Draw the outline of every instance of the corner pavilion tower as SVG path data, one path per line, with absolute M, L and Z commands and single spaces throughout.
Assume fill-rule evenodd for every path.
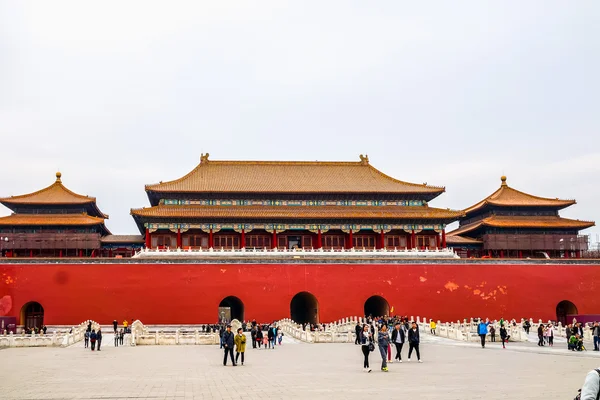
M 132 215 L 145 239 L 147 248 L 218 249 L 261 248 L 323 248 L 328 249 L 355 248 L 427 248 L 432 249 L 445 247 L 445 226 L 462 216 L 463 212 L 428 207 L 428 202 L 444 192 L 445 188 L 404 182 L 390 177 L 371 166 L 367 157 L 361 155 L 359 162 L 283 162 L 251 161 L 212 161 L 207 155 L 202 155 L 200 164 L 188 174 L 177 180 L 146 185 L 146 191 L 152 207 L 131 210 Z
M 32 193 L 4 198 L 0 198 L 0 203 L 13 211 L 12 215 L 0 218 L 0 248 L 5 256 L 12 257 L 43 257 L 47 256 L 56 257 L 81 257 L 94 255 L 100 247 L 100 237 L 110 234 L 104 223 L 108 216 L 102 213 L 96 203 L 96 198 L 82 195 L 73 192 L 64 186 L 61 179 L 61 173 L 57 171 L 55 182 L 47 187 Z
M 582 252 L 588 250 L 587 236 L 579 236 L 579 231 L 594 226 L 594 222 L 568 219 L 559 216 L 559 210 L 575 204 L 576 200 L 565 200 L 539 197 L 519 191 L 508 186 L 506 176 L 502 176 L 500 188 L 478 203 L 464 210 L 465 216 L 460 218 L 459 228 L 451 232 L 448 237 L 449 244 L 463 256 L 506 257 L 521 258 L 525 257 L 540 258 L 544 252 L 551 258 L 579 258 Z

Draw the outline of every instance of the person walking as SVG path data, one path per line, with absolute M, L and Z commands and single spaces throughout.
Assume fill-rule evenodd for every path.
M 362 330 L 359 335 L 360 340 L 359 341 L 361 345 L 361 350 L 363 354 L 364 358 L 363 367 L 364 371 L 370 373 L 371 371 L 369 364 L 369 355 L 373 346 L 374 348 L 373 340 L 373 336 L 368 325 L 364 325 Z
M 236 348 L 236 355 L 235 360 L 237 365 L 237 363 L 241 353 L 241 364 L 243 367 L 244 363 L 244 356 L 246 344 L 246 337 L 243 333 L 243 332 L 242 328 L 238 328 L 237 333 L 237 334 L 234 339 L 234 343 Z
M 490 336 L 491 340 L 491 342 L 495 342 L 496 333 L 496 329 L 492 324 L 489 329 Z M 502 327 L 505 325 L 499 325 Z
M 486 319 L 485 323 L 481 318 L 478 327 L 478 333 L 481 339 L 481 344 L 482 348 L 485 348 L 485 344 L 487 333 L 488 333 L 489 319 Z
M 356 336 L 355 341 L 355 345 L 360 345 L 360 335 L 362 330 L 361 326 L 359 322 L 358 321 L 355 327 L 355 334 Z
M 124 330 L 121 328 L 118 334 L 119 336 L 119 344 L 122 346 L 124 342 Z
M 251 333 L 252 347 L 254 349 L 256 349 L 257 345 L 256 346 L 257 339 L 256 341 L 257 330 L 256 325 L 253 325 L 251 329 Z
M 432 335 L 436 335 L 436 324 L 434 320 L 431 320 L 430 323 L 430 332 Z
M 84 348 L 88 348 L 90 337 L 90 332 L 86 330 L 86 332 L 84 334 Z
M 396 353 L 395 360 L 397 359 L 401 364 L 402 362 L 401 353 L 403 345 L 406 341 L 406 332 L 404 326 L 398 322 L 395 324 L 395 328 L 392 332 L 392 341 L 396 348 Z
M 234 335 L 231 331 L 231 325 L 227 325 L 226 330 L 223 335 L 223 341 L 222 339 L 224 350 L 224 354 L 223 365 L 226 367 L 228 354 L 230 356 L 231 360 L 233 366 L 236 366 L 236 362 L 235 362 L 233 354 L 234 342 Z
M 95 346 L 97 338 L 97 335 L 94 329 L 93 328 L 90 334 L 91 351 L 93 351 L 95 350 Z
M 538 346 L 544 346 L 544 325 L 542 324 L 540 324 L 537 331 L 538 335 Z
M 119 336 L 118 332 L 115 332 L 114 337 L 114 346 L 117 347 L 119 346 Z
M 600 326 L 598 322 L 594 322 L 592 329 L 592 333 L 594 346 L 594 351 L 599 351 L 600 349 Z
M 116 334 L 118 329 L 118 325 L 117 320 L 114 320 L 113 323 L 114 333 Z
M 99 328 L 96 334 L 97 338 L 97 351 L 101 351 L 101 350 L 102 335 L 101 328 Z
M 275 336 L 273 327 L 271 326 L 270 325 L 267 332 L 267 336 L 269 349 L 270 349 L 272 345 L 274 350 L 274 340 Z
M 382 325 L 378 333 L 378 345 L 382 360 L 381 371 L 388 372 L 387 362 L 387 358 L 388 348 L 390 341 L 389 333 L 387 330 L 387 325 Z
M 574 334 L 573 329 L 571 324 L 568 324 L 566 329 L 565 330 L 565 331 L 567 342 L 568 347 L 569 351 L 571 349 L 570 344 L 570 339 Z
M 507 330 L 505 326 L 501 326 L 503 327 L 500 327 L 500 336 L 502 343 L 503 348 L 506 348 L 505 345 L 506 342 L 508 342 L 508 338 L 510 337 L 507 332 Z
M 548 345 L 552 347 L 553 347 L 553 339 L 554 335 L 553 332 L 554 332 L 552 324 L 548 324 L 546 329 L 547 331 Z
M 258 343 L 258 347 L 260 350 L 263 342 L 263 334 L 262 330 L 260 326 L 257 326 L 256 337 L 256 342 Z
M 413 349 L 415 350 L 419 364 L 423 362 L 420 358 L 420 351 L 419 347 L 420 341 L 420 336 L 417 324 L 413 321 L 411 329 L 408 332 L 409 351 L 408 356 L 408 361 L 410 362 Z
M 128 328 L 128 324 L 127 320 L 124 320 L 123 322 L 123 326 L 125 330 L 126 332 Z

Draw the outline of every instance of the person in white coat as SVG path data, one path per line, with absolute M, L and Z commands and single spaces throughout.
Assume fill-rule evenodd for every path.
M 600 369 L 594 369 L 589 372 L 586 376 L 584 384 L 581 390 L 581 400 L 596 400 L 600 391 Z

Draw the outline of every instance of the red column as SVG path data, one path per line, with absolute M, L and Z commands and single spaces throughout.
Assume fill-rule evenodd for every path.
M 34 257 L 33 256 L 33 250 L 30 249 L 30 258 Z
M 386 247 L 385 242 L 385 234 L 383 228 L 380 234 L 380 249 L 384 249 Z
M 109 258 L 112 258 L 113 256 L 113 250 L 111 249 L 109 249 Z
M 317 248 L 320 249 L 322 248 L 322 233 L 320 229 L 318 229 L 317 238 Z
M 240 249 L 245 248 L 246 244 L 245 236 L 245 232 L 243 228 L 241 231 L 240 238 Z
M 80 258 L 83 257 L 83 253 L 81 249 L 79 251 L 79 256 Z
M 569 250 L 565 251 L 565 258 L 567 258 L 568 260 L 569 256 L 569 251 L 567 251 Z
M 145 245 L 147 249 L 150 249 L 151 247 L 151 233 L 150 233 L 148 228 L 146 228 L 145 233 L 145 237 L 146 241 Z
M 213 234 L 212 227 L 209 231 L 209 248 L 213 248 Z
M 277 244 L 277 234 L 275 228 L 272 235 L 272 249 L 274 249 L 278 247 Z
M 466 250 L 467 259 L 468 258 L 472 257 L 471 256 L 471 254 L 470 250 Z
M 416 236 L 414 230 L 414 228 L 411 232 L 411 249 L 412 249 L 416 248 Z
M 523 255 L 522 250 L 519 250 L 519 258 L 523 258 Z
M 576 258 L 579 258 L 577 259 L 581 258 L 581 251 L 576 251 Z
M 504 258 L 504 251 L 502 250 L 500 250 L 500 258 Z
M 438 248 L 439 250 L 441 242 L 440 238 L 440 234 L 437 234 L 436 232 L 436 248 Z
M 492 251 L 490 250 L 488 250 L 488 255 L 491 259 L 492 257 Z
M 352 249 L 353 247 L 353 234 L 352 229 L 350 229 L 347 237 L 347 241 L 348 241 L 346 249 Z
M 182 240 L 181 231 L 178 227 L 177 234 L 177 248 L 181 249 L 182 247 Z
M 59 258 L 62 258 L 63 257 L 63 253 L 62 248 L 59 252 Z
M 446 241 L 446 237 L 445 230 L 446 229 L 442 230 L 442 248 L 447 248 Z

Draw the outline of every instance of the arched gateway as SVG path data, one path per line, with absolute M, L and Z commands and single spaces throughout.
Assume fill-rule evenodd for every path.
M 573 321 L 568 321 L 568 316 L 578 315 L 578 312 L 577 308 L 573 302 L 566 300 L 562 300 L 564 301 L 559 302 L 556 308 L 557 321 L 563 323 L 561 324 L 565 325 Z
M 26 328 L 43 328 L 44 310 L 41 304 L 36 302 L 29 302 L 24 305 L 21 310 L 21 324 Z
M 312 294 L 308 292 L 300 292 L 293 297 L 290 303 L 290 313 L 291 319 L 297 323 L 303 324 L 306 323 L 312 323 L 314 324 L 319 322 L 319 307 L 317 298 Z
M 390 307 L 388 301 L 380 295 L 375 295 L 370 297 L 365 301 L 364 306 L 364 316 L 371 316 L 376 317 L 385 316 L 389 315 Z
M 244 305 L 242 301 L 238 297 L 232 296 L 228 296 L 223 299 L 219 304 L 219 321 L 224 322 L 230 322 L 236 318 L 239 322 L 244 321 Z

